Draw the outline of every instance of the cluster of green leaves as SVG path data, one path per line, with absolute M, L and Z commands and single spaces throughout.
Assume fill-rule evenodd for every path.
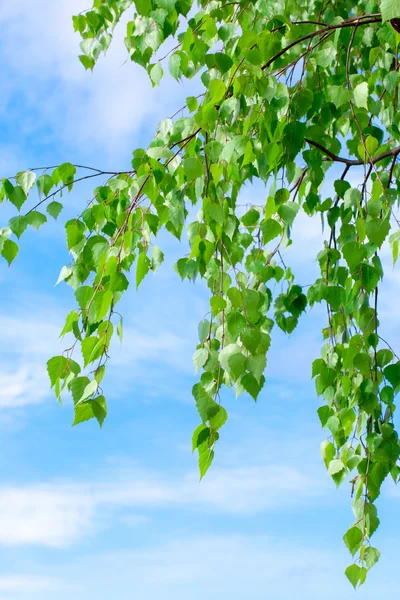
M 64 164 L 37 177 L 32 170 L 2 182 L 1 198 L 13 203 L 19 212 L 0 233 L 0 252 L 10 264 L 19 250 L 12 236 L 20 237 L 29 225 L 37 228 L 48 220 L 37 208 L 45 205 L 47 214 L 56 219 L 63 206 L 54 198 L 77 182 L 92 177 L 109 177 L 96 191 L 81 215 L 66 223 L 67 246 L 73 261 L 61 271 L 59 281 L 66 281 L 75 291 L 77 306 L 67 317 L 62 333 L 73 337 L 71 348 L 48 362 L 49 375 L 58 399 L 66 388 L 74 398 L 74 424 L 96 417 L 101 426 L 108 410 L 101 386 L 113 332 L 122 337 L 122 318 L 115 309 L 135 270 L 136 286 L 162 263 L 163 253 L 154 241 L 162 227 L 179 239 L 186 229 L 191 251 L 174 266 L 181 279 L 205 279 L 210 292 L 210 307 L 199 326 L 199 342 L 192 360 L 201 374 L 193 392 L 201 423 L 193 434 L 193 450 L 198 452 L 201 478 L 211 465 L 219 434 L 229 415 L 221 403 L 221 386 L 234 387 L 237 396 L 246 391 L 256 401 L 265 382 L 264 372 L 274 324 L 290 335 L 306 309 L 321 301 L 328 307 L 322 355 L 311 366 L 317 392 L 324 402 L 318 412 L 322 426 L 328 428 L 330 437 L 321 447 L 322 459 L 337 486 L 351 477 L 355 522 L 343 538 L 355 560 L 345 573 L 354 587 L 364 582 L 368 570 L 380 556 L 369 540 L 379 524 L 375 502 L 388 475 L 398 482 L 400 446 L 394 420 L 396 395 L 400 389 L 400 360 L 379 334 L 378 289 L 384 274 L 379 256 L 384 243 L 391 243 L 394 264 L 398 259 L 400 234 L 396 213 L 400 194 L 399 32 L 400 6 L 398 0 L 335 0 L 326 5 L 320 0 L 252 0 L 200 2 L 196 14 L 190 1 L 180 0 L 95 0 L 91 10 L 74 17 L 74 26 L 83 38 L 81 62 L 90 70 L 111 42 L 113 29 L 131 5 L 136 12 L 127 26 L 126 46 L 132 59 L 144 67 L 155 86 L 163 76 L 162 62 L 167 56 L 173 78 L 190 78 L 200 72 L 205 93 L 187 99 L 185 117 L 163 120 L 148 148 L 134 150 L 131 172 L 106 172 Z M 318 257 L 322 275 L 305 292 L 280 254 L 289 245 L 299 212 L 319 216 L 328 235 Z M 239 196 L 244 185 L 258 178 L 268 186 L 265 201 L 242 210 Z M 36 182 L 40 200 L 26 214 L 19 214 Z M 169 37 L 177 37 L 178 44 L 161 59 L 157 51 Z M 341 176 L 333 182 L 328 170 L 338 163 L 344 168 Z M 187 224 L 188 205 L 198 205 L 197 220 Z M 357 167 L 362 174 L 358 187 L 349 175 Z

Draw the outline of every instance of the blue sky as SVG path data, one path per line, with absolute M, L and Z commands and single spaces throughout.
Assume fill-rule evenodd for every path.
M 352 521 L 348 484 L 336 492 L 319 458 L 319 443 L 324 439 L 315 410 L 319 406 L 310 377 L 311 360 L 319 354 L 323 309 L 306 316 L 291 339 L 275 332 L 267 370 L 267 383 L 256 405 L 249 397 L 224 396 L 230 419 L 221 433 L 213 468 L 199 484 L 196 460 L 190 451 L 191 432 L 199 422 L 190 392 L 195 380 L 191 357 L 196 343 L 197 325 L 207 311 L 207 293 L 201 285 L 182 284 L 171 266 L 184 251 L 166 235 L 159 240 L 167 260 L 155 277 L 147 277 L 138 293 L 131 289 L 124 300 L 125 338 L 122 346 L 116 342 L 105 387 L 110 411 L 102 431 L 92 422 L 71 429 L 72 407 L 67 401 L 61 409 L 50 391 L 45 368 L 46 359 L 63 347 L 58 339 L 66 313 L 75 305 L 72 290 L 65 285 L 54 286 L 61 268 L 68 260 L 62 223 L 88 201 L 91 187 L 81 186 L 65 199 L 65 217 L 23 237 L 20 254 L 11 269 L 1 262 L 0 344 L 0 431 L 3 449 L 0 455 L 0 600 L 71 599 L 129 599 L 198 600 L 211 592 L 229 600 L 247 599 L 345 600 L 356 597 L 342 573 L 351 560 L 340 538 Z M 14 0 L 1 7 L 0 63 L 2 68 L 2 92 L 0 96 L 0 176 L 30 167 L 69 161 L 111 170 L 128 168 L 132 150 L 149 142 L 158 120 L 173 113 L 196 88 L 196 82 L 187 87 L 167 79 L 154 91 L 142 70 L 126 61 L 120 34 L 106 59 L 101 61 L 93 74 L 85 73 L 78 60 L 78 38 L 72 33 L 71 15 L 87 7 L 88 0 Z M 389 484 L 378 501 L 382 525 L 373 542 L 383 554 L 358 597 L 367 600 L 399 590 L 394 575 L 400 538 L 398 514 L 400 494 Z M 317 271 L 313 256 L 322 243 L 319 223 L 300 216 L 295 234 L 296 247 L 287 251 L 285 261 L 293 267 L 301 284 L 310 284 Z M 382 330 L 395 345 L 399 337 L 399 273 L 391 269 L 387 248 L 383 256 L 389 267 L 382 295 Z M 244 192 L 242 203 L 265 200 L 265 191 L 259 185 Z M 9 209 L 2 204 L 2 224 L 9 218 Z

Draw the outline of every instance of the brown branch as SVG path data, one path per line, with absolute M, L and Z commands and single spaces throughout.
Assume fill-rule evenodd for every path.
M 116 176 L 120 174 L 132 174 L 134 171 L 124 172 L 118 172 L 112 173 L 100 171 L 99 172 L 81 177 L 70 182 L 65 184 L 44 198 L 28 211 L 25 216 L 29 215 L 32 212 L 39 206 L 48 200 L 52 198 L 69 186 L 81 181 L 104 175 Z
M 317 142 L 314 141 L 307 138 L 304 138 L 306 142 L 320 150 L 322 152 L 333 161 L 345 164 L 349 166 L 360 166 L 365 164 L 365 161 L 361 159 L 350 159 L 338 156 L 327 149 Z M 367 164 L 375 165 L 377 163 L 387 158 L 392 157 L 397 157 L 400 153 L 400 146 L 389 150 L 388 150 L 372 158 L 370 157 L 367 162 Z
M 261 68 L 263 70 L 267 69 L 270 65 L 283 55 L 289 50 L 297 45 L 314 37 L 325 34 L 325 33 L 339 29 L 350 27 L 357 27 L 362 25 L 381 22 L 382 18 L 380 14 L 373 14 L 369 15 L 365 15 L 344 21 L 342 23 L 335 25 L 328 25 L 322 29 L 315 31 L 303 36 L 287 45 L 286 47 L 281 50 L 264 64 Z

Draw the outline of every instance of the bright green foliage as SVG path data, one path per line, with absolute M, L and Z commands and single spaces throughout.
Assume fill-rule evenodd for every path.
M 74 336 L 72 347 L 48 363 L 49 378 L 59 400 L 64 389 L 72 394 L 75 410 L 74 425 L 95 417 L 101 426 L 108 410 L 101 385 L 114 328 L 122 340 L 122 320 L 115 308 L 133 278 L 136 286 L 164 260 L 162 250 L 153 242 L 163 228 L 179 239 L 186 228 L 191 251 L 174 266 L 181 279 L 204 279 L 209 287 L 210 309 L 199 325 L 199 342 L 194 355 L 194 368 L 202 373 L 192 390 L 201 423 L 193 435 L 193 450 L 197 450 L 201 478 L 212 463 L 220 431 L 229 416 L 221 404 L 221 387 L 233 387 L 237 396 L 245 391 L 257 401 L 262 387 L 273 325 L 290 334 L 307 308 L 322 302 L 328 307 L 322 354 L 311 366 L 317 392 L 323 401 L 317 415 L 330 438 L 320 446 L 322 458 L 336 486 L 350 478 L 355 521 L 343 538 L 355 561 L 345 572 L 353 587 L 361 585 L 380 554 L 369 542 L 379 523 L 375 502 L 388 475 L 398 482 L 400 446 L 394 421 L 395 397 L 400 389 L 400 360 L 379 334 L 378 289 L 384 273 L 379 255 L 385 242 L 391 244 L 394 264 L 398 258 L 400 235 L 396 214 L 400 192 L 400 136 L 399 83 L 400 5 L 399 0 L 331 0 L 241 0 L 237 2 L 174 0 L 95 0 L 92 9 L 73 18 L 74 27 L 82 39 L 80 60 L 87 69 L 93 69 L 100 54 L 110 46 L 114 29 L 126 11 L 130 14 L 125 41 L 130 58 L 146 69 L 153 85 L 158 84 L 167 68 L 177 81 L 201 73 L 202 95 L 187 98 L 187 112 L 181 118 L 163 120 L 147 149 L 134 149 L 131 171 L 106 173 L 95 169 L 84 170 L 67 163 L 37 176 L 33 170 L 2 181 L 0 199 L 9 201 L 18 210 L 5 229 L 0 230 L 0 252 L 10 264 L 19 250 L 12 236 L 20 238 L 30 225 L 37 228 L 48 220 L 39 208 L 56 219 L 62 210 L 58 193 L 83 179 L 102 177 L 106 181 L 94 190 L 94 198 L 79 217 L 66 223 L 66 240 L 73 261 L 58 277 L 74 288 L 77 306 L 67 317 L 62 333 Z M 321 275 L 305 290 L 280 255 L 289 244 L 300 212 L 321 217 L 326 240 L 317 256 Z M 238 201 L 243 185 L 256 179 L 266 183 L 265 202 L 242 211 Z M 24 207 L 36 181 L 39 200 L 26 211 Z M 191 204 L 200 209 L 195 222 L 186 223 Z M 336 181 L 330 170 L 337 163 L 344 169 Z M 166 39 L 173 48 L 163 57 L 161 48 Z M 361 175 L 361 185 L 352 187 L 356 168 Z

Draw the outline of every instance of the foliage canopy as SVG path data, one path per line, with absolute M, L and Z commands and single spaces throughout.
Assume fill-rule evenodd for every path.
M 125 42 L 130 58 L 145 69 L 155 87 L 168 69 L 176 81 L 199 74 L 204 90 L 200 96 L 187 98 L 179 117 L 163 119 L 147 148 L 133 151 L 132 170 L 114 173 L 65 163 L 54 169 L 30 170 L 2 180 L 0 198 L 13 204 L 18 212 L 0 232 L 0 252 L 10 265 L 18 254 L 17 242 L 29 225 L 37 229 L 62 212 L 61 192 L 90 177 L 104 180 L 80 215 L 65 224 L 67 243 L 73 261 L 62 269 L 59 279 L 74 288 L 77 307 L 68 314 L 62 333 L 73 337 L 72 347 L 48 361 L 49 377 L 58 399 L 68 389 L 74 400 L 74 425 L 95 417 L 102 426 L 108 410 L 101 386 L 113 334 L 122 337 L 122 320 L 116 309 L 133 273 L 136 287 L 163 262 L 163 252 L 153 241 L 163 229 L 179 239 L 186 228 L 191 252 L 174 266 L 181 279 L 205 279 L 210 293 L 210 312 L 199 324 L 199 341 L 193 360 L 201 374 L 193 392 L 201 423 L 193 434 L 193 447 L 198 453 L 201 478 L 211 465 L 220 430 L 229 416 L 220 402 L 221 386 L 234 387 L 237 396 L 245 390 L 256 400 L 265 382 L 264 373 L 273 324 L 290 335 L 308 306 L 325 302 L 327 315 L 322 354 L 311 365 L 317 393 L 324 400 L 318 412 L 321 425 L 329 431 L 329 439 L 321 445 L 322 459 L 337 486 L 350 477 L 355 521 L 343 538 L 355 561 L 345 572 L 354 588 L 363 583 L 380 554 L 369 541 L 379 524 L 375 502 L 388 475 L 398 482 L 400 446 L 394 421 L 395 397 L 400 388 L 400 359 L 379 335 L 378 290 L 384 275 L 380 255 L 383 243 L 390 243 L 395 264 L 399 253 L 400 230 L 396 213 L 400 196 L 400 134 L 399 87 L 400 0 L 241 0 L 236 2 L 177 0 L 94 0 L 92 9 L 73 17 L 73 26 L 82 38 L 80 60 L 86 69 L 93 69 L 99 56 L 111 45 L 114 28 L 127 11 L 132 16 L 127 25 Z M 289 245 L 299 211 L 311 216 L 319 213 L 327 239 L 319 253 L 320 276 L 307 290 L 299 285 L 279 254 Z M 242 187 L 257 178 L 268 186 L 267 200 L 243 212 L 237 204 Z M 362 171 L 361 185 L 353 187 L 349 175 L 356 166 Z M 198 206 L 197 220 L 187 224 L 189 206 Z M 338 162 L 344 170 L 333 182 L 330 168 Z

